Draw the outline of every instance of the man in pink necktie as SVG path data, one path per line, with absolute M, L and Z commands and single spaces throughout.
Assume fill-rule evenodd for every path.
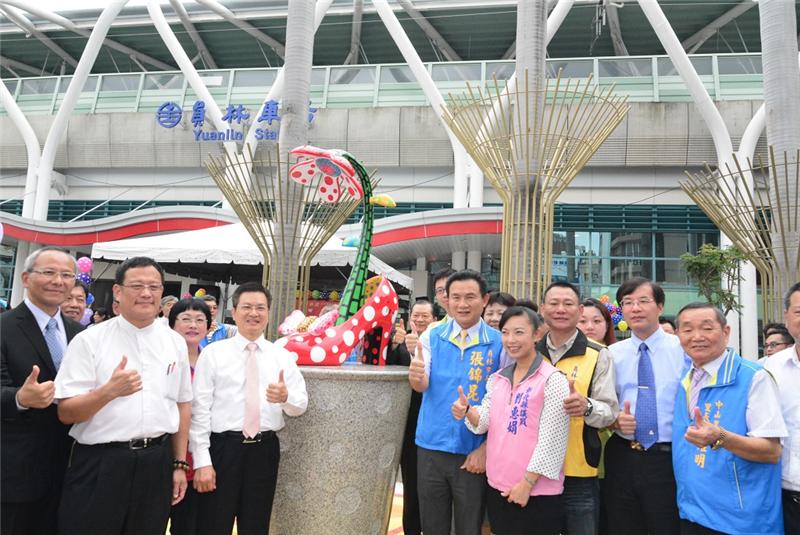
M 200 494 L 198 528 L 199 535 L 231 534 L 235 519 L 239 535 L 267 534 L 277 479 L 280 451 L 276 432 L 284 426 L 284 415 L 301 416 L 309 404 L 305 383 L 292 355 L 266 340 L 263 333 L 269 321 L 270 294 L 261 284 L 252 282 L 239 286 L 233 295 L 233 316 L 239 332 L 233 337 L 207 346 L 198 360 L 195 372 L 190 445 L 195 467 L 194 486 Z

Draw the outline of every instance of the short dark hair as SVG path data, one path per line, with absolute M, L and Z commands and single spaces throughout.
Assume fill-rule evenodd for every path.
M 682 307 L 676 316 L 676 324 L 680 326 L 680 315 L 686 311 L 693 310 L 704 310 L 706 309 L 715 311 L 715 317 L 718 323 L 724 328 L 727 324 L 726 317 L 720 309 L 712 304 L 705 302 L 692 302 Z
M 188 310 L 193 310 L 202 312 L 205 316 L 207 321 L 207 328 L 211 328 L 212 320 L 210 309 L 203 300 L 195 298 L 186 298 L 178 301 L 171 309 L 168 318 L 168 323 L 170 328 L 174 328 L 177 316 L 182 313 Z
M 658 305 L 665 305 L 665 294 L 661 286 L 651 280 L 644 277 L 634 277 L 627 280 L 621 284 L 616 293 L 616 301 L 621 305 L 624 297 L 633 293 L 640 287 L 644 285 L 649 285 L 655 301 Z
M 579 289 L 573 284 L 566 281 L 552 281 L 547 287 L 544 291 L 542 295 L 542 301 L 544 301 L 548 292 L 554 288 L 565 288 L 570 290 L 574 292 L 579 302 L 581 301 L 581 295 Z
M 94 307 L 93 312 L 99 314 L 105 318 L 106 318 L 110 315 L 109 314 L 106 308 L 104 307 L 99 306 L 95 308 Z
M 466 281 L 473 281 L 478 284 L 481 296 L 486 296 L 488 289 L 487 281 L 476 271 L 467 269 L 455 272 L 448 277 L 445 289 L 448 297 L 450 293 L 449 289 L 453 282 Z
M 433 278 L 433 284 L 442 279 L 446 279 L 456 272 L 453 268 L 444 268 L 434 273 Z
M 207 294 L 201 297 L 202 301 L 207 302 L 212 302 L 216 304 L 217 304 L 217 300 L 215 296 L 210 294 Z
M 435 311 L 434 304 L 427 299 L 421 298 L 415 301 L 411 306 L 409 310 L 409 314 L 413 313 L 414 308 L 418 305 L 421 305 L 430 307 L 432 315 L 435 315 Z
M 670 319 L 663 316 L 660 316 L 658 319 L 659 325 L 668 324 L 674 329 L 676 329 L 676 325 L 674 321 Z
M 124 283 L 126 272 L 130 269 L 134 268 L 153 267 L 158 271 L 162 284 L 164 281 L 164 270 L 154 259 L 143 256 L 127 258 L 118 268 L 116 271 L 114 283 L 118 285 L 123 285 Z
M 508 307 L 514 306 L 516 303 L 516 299 L 510 294 L 505 292 L 495 291 L 491 291 L 489 295 L 490 295 L 487 305 L 488 306 L 495 304 L 499 304 Z
M 261 293 L 266 296 L 268 308 L 271 308 L 271 303 L 272 297 L 270 292 L 260 282 L 247 282 L 237 287 L 232 296 L 232 303 L 234 308 L 237 308 L 240 297 L 243 293 Z
M 502 314 L 499 324 L 499 330 L 502 330 L 509 318 L 522 316 L 526 318 L 533 328 L 534 332 L 535 332 L 541 327 L 542 323 L 537 313 L 529 308 L 527 307 L 514 305 L 508 308 Z
M 776 328 L 768 332 L 764 337 L 764 341 L 766 344 L 766 339 L 770 336 L 777 335 L 781 336 L 783 343 L 788 344 L 794 344 L 795 340 L 786 328 Z
M 88 297 L 89 293 L 90 293 L 89 288 L 87 284 L 80 280 L 76 279 L 75 282 L 74 288 L 79 288 L 83 289 L 85 297 Z
M 800 292 L 800 282 L 797 282 L 790 287 L 785 296 L 784 301 L 784 311 L 788 311 L 790 307 L 791 301 L 791 296 L 796 292 Z
M 787 329 L 784 323 L 778 322 L 769 322 L 763 326 L 762 332 L 764 339 L 775 331 L 783 331 Z
M 515 305 L 525 307 L 530 309 L 538 313 L 539 311 L 539 307 L 533 300 L 527 299 L 520 299 L 516 301 Z

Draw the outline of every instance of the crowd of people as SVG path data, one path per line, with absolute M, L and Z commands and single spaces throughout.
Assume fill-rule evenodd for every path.
M 567 282 L 550 283 L 539 304 L 490 291 L 478 272 L 445 270 L 434 275 L 435 301 L 445 314 L 437 321 L 434 302 L 418 299 L 393 334 L 388 363 L 406 365 L 412 394 L 400 461 L 404 488 L 403 527 L 405 534 L 448 535 L 543 533 L 578 535 L 621 534 L 800 533 L 800 282 L 791 287 L 784 300 L 784 323 L 764 327 L 765 357 L 759 364 L 727 347 L 730 329 L 722 312 L 705 302 L 684 305 L 672 322 L 663 317 L 666 295 L 660 285 L 641 277 L 625 281 L 615 293 L 631 336 L 618 342 L 608 307 Z M 217 301 L 212 297 L 179 299 L 163 295 L 164 271 L 152 258 L 134 257 L 119 265 L 113 287 L 115 315 L 82 327 L 88 289 L 75 279 L 76 260 L 60 249 L 42 248 L 26 258 L 22 280 L 27 292 L 24 302 L 0 316 L 0 355 L 2 362 L 2 534 L 162 534 L 169 523 L 172 534 L 229 534 L 235 524 L 240 535 L 268 533 L 281 451 L 277 434 L 287 417 L 302 416 L 309 404 L 304 379 L 290 354 L 263 337 L 270 317 L 271 294 L 259 283 L 242 283 L 232 295 L 233 326 L 217 323 Z

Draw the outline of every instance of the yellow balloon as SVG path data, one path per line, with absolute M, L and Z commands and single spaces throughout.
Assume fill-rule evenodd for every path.
M 206 295 L 206 290 L 202 288 L 199 288 L 195 293 L 195 297 L 202 297 Z
M 623 332 L 627 331 L 628 329 L 628 325 L 626 321 L 625 320 L 621 320 L 618 324 L 618 329 Z

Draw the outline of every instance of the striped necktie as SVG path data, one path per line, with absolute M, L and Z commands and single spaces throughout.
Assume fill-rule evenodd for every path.
M 64 349 L 62 342 L 59 336 L 59 331 L 58 324 L 55 318 L 51 318 L 47 324 L 44 333 L 44 337 L 47 345 L 54 365 L 57 371 L 60 367 L 61 363 L 63 359 Z
M 654 376 L 651 360 L 647 345 L 643 342 L 639 347 L 638 380 L 638 393 L 636 405 L 636 424 L 635 438 L 646 450 L 658 440 L 658 428 L 657 405 Z

